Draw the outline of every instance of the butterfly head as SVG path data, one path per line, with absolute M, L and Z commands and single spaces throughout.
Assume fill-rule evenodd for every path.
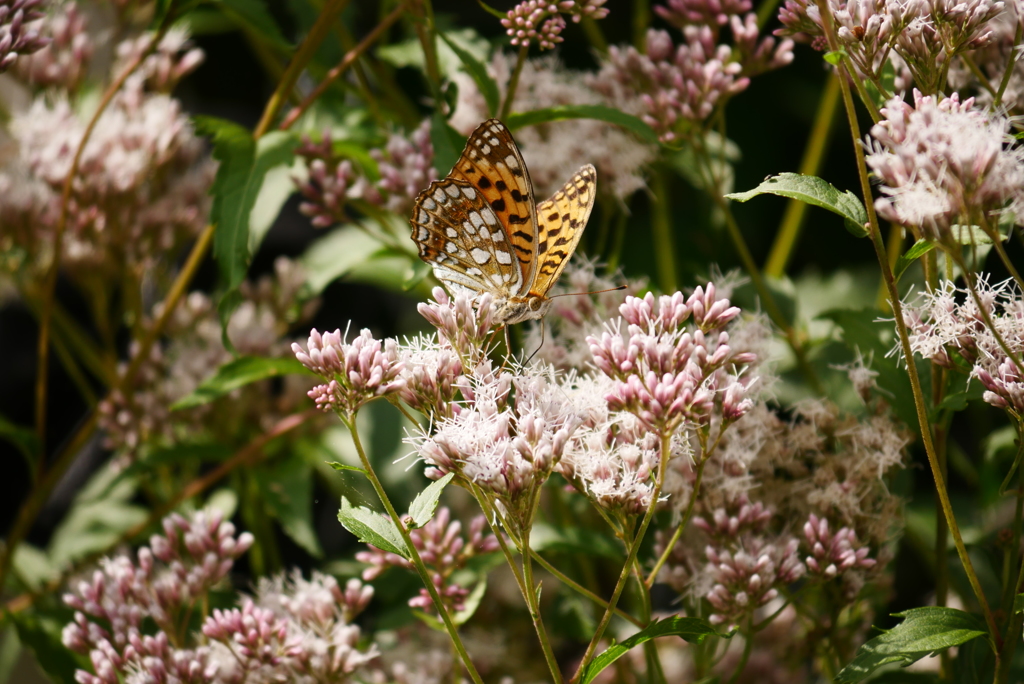
M 497 303 L 496 312 L 496 319 L 507 326 L 529 320 L 542 318 L 550 308 L 552 303 L 550 299 L 537 294 L 528 294 L 524 296 L 511 297 Z

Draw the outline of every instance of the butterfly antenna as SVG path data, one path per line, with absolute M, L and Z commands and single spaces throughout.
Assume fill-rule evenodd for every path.
M 608 292 L 624 290 L 628 286 L 624 285 L 621 285 L 617 287 L 596 291 L 576 293 L 566 293 L 554 295 L 546 298 L 549 299 L 553 299 L 559 297 L 571 296 L 588 295 L 604 293 Z
M 540 319 L 541 335 L 542 335 L 540 344 L 538 346 L 530 356 L 525 360 L 524 366 L 528 365 L 540 350 L 542 347 L 545 340 L 545 323 L 543 318 Z

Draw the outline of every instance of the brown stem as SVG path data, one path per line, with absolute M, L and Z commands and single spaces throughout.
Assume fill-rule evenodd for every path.
M 331 24 L 348 4 L 348 0 L 329 0 L 293 57 L 273 94 L 268 101 L 261 118 L 253 134 L 254 138 L 259 139 L 270 129 L 276 116 L 294 88 L 303 70 L 314 55 L 317 49 L 329 32 Z
M 357 45 L 346 53 L 339 64 L 330 70 L 324 78 L 310 94 L 304 98 L 301 104 L 291 110 L 284 119 L 279 126 L 279 130 L 288 130 L 311 105 L 326 92 L 328 88 L 356 62 L 402 14 L 404 8 L 399 4 Z

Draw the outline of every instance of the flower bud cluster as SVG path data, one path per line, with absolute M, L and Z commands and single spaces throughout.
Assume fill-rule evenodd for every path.
M 792 61 L 793 42 L 788 39 L 778 41 L 771 37 L 760 38 L 755 14 L 748 11 L 742 14 L 731 12 L 745 8 L 749 11 L 749 3 L 723 4 L 715 0 L 711 2 L 679 2 L 657 8 L 661 14 L 680 27 L 684 41 L 677 46 L 668 32 L 652 29 L 648 31 L 643 52 L 632 47 L 611 47 L 598 79 L 614 84 L 604 88 L 619 91 L 617 99 L 642 102 L 641 117 L 658 132 L 663 142 L 671 142 L 685 135 L 686 131 L 704 121 L 729 98 L 746 89 L 753 75 L 781 67 Z M 723 24 L 728 26 L 733 38 L 732 45 L 724 43 L 719 31 Z
M 438 176 L 433 164 L 434 152 L 430 137 L 430 121 L 425 121 L 407 138 L 399 134 L 390 135 L 384 149 L 370 149 L 370 155 L 377 163 L 380 179 L 373 181 L 350 160 L 342 157 L 335 151 L 331 130 L 324 130 L 319 142 L 315 142 L 307 135 L 295 153 L 304 160 L 307 173 L 305 178 L 292 177 L 293 183 L 306 200 L 299 205 L 300 212 L 310 217 L 313 226 L 321 228 L 350 220 L 347 210 L 348 202 L 356 200 L 384 207 L 400 215 L 407 215 L 417 194 Z
M 867 162 L 881 182 L 882 197 L 874 202 L 879 214 L 930 238 L 951 245 L 959 241 L 953 226 L 997 222 L 1001 213 L 1010 207 L 1017 216 L 1024 216 L 1019 207 L 1020 188 L 1024 185 L 1024 153 L 1011 136 L 1009 119 L 975 108 L 973 97 L 961 102 L 956 94 L 949 98 L 938 100 L 914 90 L 914 106 L 894 97 L 881 111 L 884 118 L 872 128 L 868 146 Z
M 30 55 L 25 55 L 14 64 L 13 73 L 28 84 L 42 88 L 57 87 L 70 92 L 77 90 L 88 69 L 94 49 L 93 40 L 87 32 L 88 20 L 75 1 L 52 6 L 48 15 L 32 24 L 40 34 L 49 37 L 49 42 L 46 46 Z
M 828 0 L 828 5 L 840 44 L 860 76 L 878 85 L 886 62 L 890 57 L 898 77 L 894 87 L 897 92 L 908 89 L 913 81 L 926 93 L 935 93 L 942 83 L 950 59 L 965 51 L 983 47 L 993 39 L 994 21 L 1008 9 L 1000 0 L 974 0 L 967 2 L 943 0 Z M 818 50 L 828 49 L 817 3 L 806 0 L 786 0 L 778 15 L 783 26 L 775 35 L 788 35 L 813 45 Z
M 942 288 L 920 295 L 917 300 L 904 305 L 904 318 L 910 333 L 910 343 L 913 353 L 950 369 L 958 368 L 957 357 L 972 366 L 970 374 L 985 386 L 984 401 L 1018 416 L 1024 416 L 1024 334 L 1024 297 L 1011 279 L 991 286 L 985 278 L 979 278 L 975 286 L 984 314 L 968 288 L 959 288 L 947 281 Z M 986 314 L 993 327 L 986 320 Z
M 374 591 L 356 579 L 349 580 L 343 591 L 333 577 L 315 571 L 307 581 L 297 569 L 291 575 L 260 580 L 255 597 L 245 599 L 240 609 L 216 610 L 202 625 L 202 634 L 212 641 L 214 654 L 219 657 L 218 682 L 249 681 L 343 682 L 356 670 L 374 660 L 380 654 L 374 643 L 360 651 L 361 629 L 350 621 L 368 606 Z
M 181 635 L 187 626 L 180 623 L 214 586 L 228 574 L 234 563 L 253 543 L 253 537 L 246 532 L 236 537 L 234 526 L 219 514 L 200 511 L 187 518 L 174 513 L 163 521 L 164 535 L 151 537 L 150 546 L 140 549 L 136 564 L 126 557 L 106 558 L 90 580 L 79 581 L 63 601 L 75 611 L 74 620 L 63 629 L 62 640 L 67 649 L 90 656 L 95 673 L 78 670 L 75 679 L 83 684 L 118 684 L 130 670 L 138 669 L 151 673 L 153 682 L 211 682 L 217 670 L 208 663 L 208 648 L 180 649 L 169 645 L 167 634 Z M 150 620 L 158 629 L 155 635 L 146 634 Z
M 297 343 L 292 343 L 292 349 L 299 361 L 308 369 L 329 382 L 311 389 L 308 395 L 315 400 L 318 407 L 326 411 L 335 410 L 351 415 L 361 406 L 372 399 L 399 391 L 403 383 L 400 375 L 403 365 L 396 340 L 390 339 L 381 341 L 374 338 L 369 330 L 364 329 L 352 343 L 346 342 L 340 330 L 321 334 L 315 328 L 310 334 L 306 351 Z
M 305 179 L 293 178 L 293 182 L 305 200 L 299 205 L 299 211 L 310 218 L 314 227 L 325 228 L 348 220 L 346 205 L 350 199 L 364 199 L 372 203 L 379 203 L 381 198 L 365 176 L 358 173 L 350 160 L 340 158 L 334 151 L 331 130 L 323 130 L 320 142 L 314 142 L 308 135 L 303 137 L 303 144 L 295 151 L 305 162 L 308 174 Z
M 824 579 L 832 579 L 847 570 L 855 568 L 867 569 L 876 566 L 876 560 L 869 557 L 870 549 L 859 545 L 855 531 L 848 527 L 843 527 L 834 533 L 830 532 L 828 519 L 811 514 L 803 529 L 806 541 L 812 552 L 805 560 L 809 574 L 819 576 Z
M 464 378 L 460 383 L 468 403 L 452 417 L 439 422 L 432 433 L 424 433 L 408 440 L 428 466 L 428 476 L 436 479 L 452 471 L 477 487 L 506 511 L 510 524 L 516 525 L 519 531 L 528 530 L 535 511 L 534 501 L 541 487 L 560 461 L 574 432 L 580 423 L 571 402 L 564 394 L 561 387 L 540 371 L 528 371 L 516 377 L 507 372 L 492 372 L 488 365 L 475 369 L 471 379 Z
M 229 398 L 232 415 L 253 432 L 240 431 L 234 421 L 225 422 L 215 403 L 171 412 L 171 405 L 187 396 L 233 357 L 222 345 L 222 328 L 214 303 L 205 293 L 193 292 L 178 303 L 166 325 L 168 343 L 151 346 L 147 358 L 138 360 L 139 346 L 134 343 L 129 350 L 131 360 L 118 365 L 121 375 L 132 362 L 138 365 L 130 387 L 112 392 L 98 407 L 100 427 L 104 434 L 104 446 L 116 452 L 115 469 L 124 467 L 149 450 L 164 448 L 182 441 L 184 432 L 193 441 L 203 435 L 226 444 L 244 444 L 255 432 L 266 429 L 305 404 L 309 378 L 294 374 L 275 381 L 263 380 L 261 390 L 251 387 L 233 392 Z M 296 263 L 282 257 L 275 261 L 273 274 L 262 275 L 257 281 L 246 281 L 239 287 L 243 300 L 228 321 L 227 332 L 239 353 L 265 357 L 280 357 L 290 353 L 287 332 L 297 320 L 307 319 L 318 301 L 302 301 L 305 273 Z M 162 315 L 158 306 L 142 324 L 145 331 Z
M 410 530 L 410 536 L 421 558 L 431 573 L 435 586 L 447 609 L 455 614 L 465 609 L 465 602 L 472 588 L 459 584 L 455 573 L 464 568 L 472 557 L 497 551 L 499 547 L 498 539 L 492 534 L 485 533 L 486 521 L 485 516 L 477 516 L 471 521 L 467 535 L 463 536 L 462 522 L 451 519 L 451 511 L 446 507 L 441 507 L 430 521 L 421 528 Z M 356 559 L 369 565 L 362 575 L 364 581 L 370 581 L 378 577 L 387 569 L 392 566 L 413 570 L 412 562 L 368 544 L 369 550 L 356 553 Z M 426 610 L 432 609 L 433 602 L 427 589 L 421 589 L 417 596 L 409 600 L 409 606 Z
M 798 556 L 799 541 L 793 538 L 765 544 L 756 538 L 732 550 L 708 546 L 705 550 L 708 562 L 707 572 L 715 584 L 706 596 L 714 611 L 708 620 L 713 624 L 736 625 L 740 623 L 755 610 L 777 597 L 779 593 L 778 588 L 795 582 L 805 574 L 806 569 Z
M 417 305 L 418 311 L 429 323 L 437 329 L 441 340 L 449 346 L 466 365 L 473 365 L 487 355 L 489 341 L 494 333 L 496 309 L 493 297 L 487 292 L 474 299 L 461 292 L 452 299 L 441 287 L 435 287 L 432 292 L 435 300 Z
M 681 293 L 661 297 L 655 310 L 655 297 L 650 293 L 643 299 L 629 297 L 619 310 L 628 326 L 626 334 L 621 333 L 621 324 L 610 324 L 602 335 L 588 338 L 596 367 L 616 382 L 606 398 L 612 410 L 626 410 L 637 416 L 648 428 L 661 434 L 671 432 L 684 421 L 699 425 L 709 424 L 716 408 L 728 422 L 743 416 L 753 403 L 746 396 L 751 381 L 740 376 L 742 369 L 757 360 L 752 353 L 732 350 L 725 327 L 740 313 L 727 299 L 716 297 L 714 285 L 709 283 L 707 290 L 699 288 L 687 298 Z
M 204 52 L 193 45 L 189 38 L 188 33 L 179 28 L 173 28 L 167 31 L 155 48 L 142 62 L 130 78 L 144 83 L 147 89 L 162 93 L 170 93 L 182 79 L 201 65 L 205 57 Z M 153 33 L 145 33 L 133 39 L 124 40 L 116 49 L 117 59 L 114 69 L 119 72 L 123 70 L 149 47 L 153 39 Z
M 603 6 L 607 0 L 525 0 L 507 12 L 501 23 L 510 39 L 512 45 L 526 47 L 535 41 L 542 50 L 552 49 L 557 44 L 563 41 L 560 35 L 566 24 L 562 15 L 567 14 L 577 23 L 585 16 L 596 20 L 606 17 L 609 10 Z
M 7 71 L 23 55 L 28 55 L 45 47 L 51 41 L 38 32 L 35 25 L 29 26 L 46 15 L 39 8 L 44 4 L 42 0 L 3 0 L 0 4 L 0 73 Z
M 70 195 L 61 263 L 73 278 L 94 278 L 100 275 L 115 283 L 170 264 L 182 246 L 206 226 L 210 204 L 209 190 L 215 167 L 177 101 L 165 95 L 146 91 L 142 80 L 129 80 L 102 113 L 82 151 Z M 25 215 L 5 224 L 6 236 L 30 255 L 43 254 L 52 244 L 62 189 L 86 130 L 89 111 L 76 111 L 68 98 L 54 98 L 43 92 L 26 111 L 14 116 L 9 126 L 18 150 L 17 162 L 0 170 L 1 183 L 10 195 L 33 198 L 30 202 L 17 202 Z M 80 97 L 75 107 L 84 106 Z
M 430 136 L 430 121 L 425 119 L 422 124 L 412 132 L 408 138 L 398 134 L 391 134 L 383 150 L 375 149 L 370 151 L 370 155 L 377 161 L 380 177 L 375 189 L 384 197 L 384 207 L 404 217 L 411 211 L 414 200 L 421 191 L 437 178 L 437 172 L 434 166 L 434 151 Z

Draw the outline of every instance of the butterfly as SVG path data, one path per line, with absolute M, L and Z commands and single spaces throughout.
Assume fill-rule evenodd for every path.
M 420 258 L 432 266 L 435 275 L 453 295 L 490 293 L 495 301 L 497 322 L 506 325 L 542 318 L 552 304 L 547 296 L 577 247 L 592 210 L 596 193 L 596 169 L 591 165 L 583 166 L 552 198 L 536 204 L 531 180 L 519 149 L 506 126 L 495 118 L 482 123 L 469 137 L 461 157 L 445 179 L 434 182 L 416 198 L 411 223 Z

